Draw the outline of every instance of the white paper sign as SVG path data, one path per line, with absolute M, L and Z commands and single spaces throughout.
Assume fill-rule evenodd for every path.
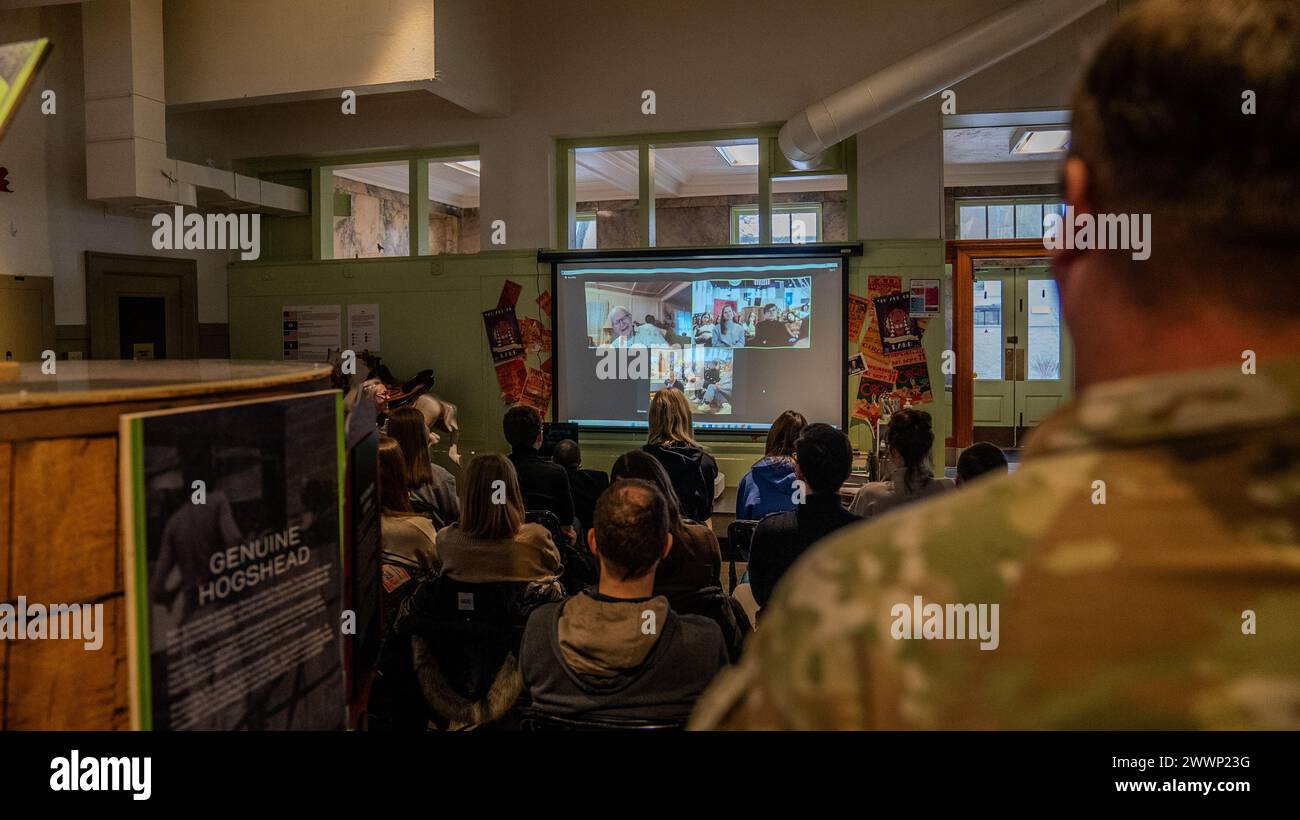
M 379 308 L 378 304 L 349 304 L 348 309 L 348 348 L 359 353 L 365 351 L 380 352 Z
M 282 340 L 284 360 L 326 362 L 330 351 L 340 349 L 341 333 L 341 305 L 324 305 L 285 306 L 282 310 Z

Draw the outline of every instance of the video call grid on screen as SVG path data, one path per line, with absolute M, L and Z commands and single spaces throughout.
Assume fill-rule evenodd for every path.
M 688 397 L 697 431 L 765 431 L 782 411 L 796 408 L 810 420 L 843 426 L 845 369 L 844 274 L 839 258 L 785 258 L 775 259 L 649 260 L 630 262 L 562 262 L 557 265 L 558 418 L 591 428 L 646 429 L 650 394 L 663 387 L 677 387 Z

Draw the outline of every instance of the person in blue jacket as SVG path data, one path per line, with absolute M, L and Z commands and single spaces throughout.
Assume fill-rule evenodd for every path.
M 804 416 L 796 411 L 786 410 L 771 425 L 766 441 L 765 454 L 741 479 L 737 494 L 736 519 L 741 520 L 758 520 L 771 513 L 794 510 L 795 476 L 793 459 L 794 445 L 807 423 Z

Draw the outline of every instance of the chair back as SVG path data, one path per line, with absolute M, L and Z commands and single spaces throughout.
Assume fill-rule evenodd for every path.
M 737 585 L 736 562 L 738 557 L 743 561 L 748 562 L 750 555 L 750 547 L 754 532 L 759 522 L 755 520 L 737 519 L 729 524 L 727 530 L 729 561 L 729 589 L 734 590 Z
M 529 523 L 537 523 L 547 528 L 561 555 L 563 566 L 561 578 L 567 592 L 572 595 L 596 583 L 598 579 L 598 570 L 595 560 L 579 537 L 578 543 L 570 546 L 560 528 L 561 524 L 555 514 L 548 510 L 540 509 L 525 510 L 525 521 Z

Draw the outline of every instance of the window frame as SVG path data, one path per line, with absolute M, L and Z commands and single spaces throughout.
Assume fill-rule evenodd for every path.
M 481 147 L 476 143 L 434 147 L 339 154 L 282 156 L 241 162 L 237 170 L 247 175 L 257 177 L 289 171 L 309 171 L 311 176 L 310 197 L 310 214 L 312 230 L 312 261 L 333 260 L 334 206 L 333 168 L 375 164 L 391 164 L 404 161 L 408 164 L 408 201 L 410 210 L 409 223 L 411 253 L 401 256 L 363 257 L 347 261 L 361 263 L 430 257 L 429 236 L 428 163 L 480 160 L 480 185 L 482 180 Z
M 785 213 L 789 214 L 815 212 L 817 222 L 817 236 L 804 243 L 784 242 L 776 242 L 774 238 L 770 244 L 803 244 L 816 243 L 822 241 L 823 227 L 823 202 L 810 202 L 808 203 L 786 203 L 772 204 L 769 218 L 778 214 Z M 739 242 L 739 218 L 743 215 L 753 214 L 758 215 L 760 210 L 758 205 L 733 205 L 730 209 L 730 237 L 732 245 L 747 244 Z
M 1051 205 L 1065 205 L 1063 197 L 1052 195 L 1025 195 L 1026 196 L 962 197 L 955 197 L 953 201 L 954 223 L 958 240 L 997 241 L 1020 238 L 1041 239 L 1041 228 L 1039 237 L 1019 237 L 1015 235 L 1017 227 L 1015 205 L 1040 205 L 1044 207 Z M 1012 237 L 988 238 L 989 221 L 987 211 L 987 206 L 1012 206 Z M 961 210 L 963 206 L 983 206 L 985 210 L 985 237 L 965 237 L 961 235 Z
M 758 178 L 758 207 L 760 215 L 760 247 L 787 244 L 772 242 L 771 217 L 774 207 L 797 203 L 772 203 L 773 180 L 843 173 L 847 178 L 846 242 L 858 241 L 856 140 L 850 137 L 827 150 L 819 167 L 803 170 L 795 169 L 781 153 L 777 141 L 780 125 L 769 125 L 741 129 L 656 133 L 556 140 L 555 247 L 560 250 L 574 250 L 576 215 L 576 151 L 580 149 L 636 149 L 638 153 L 639 194 L 638 199 L 639 232 L 637 249 L 656 247 L 655 236 L 654 155 L 656 147 L 668 148 L 692 144 L 757 139 L 759 150 Z M 819 210 L 819 234 L 823 232 L 824 223 Z M 803 209 L 810 210 L 815 203 L 805 203 Z M 738 247 L 735 242 L 717 247 Z

